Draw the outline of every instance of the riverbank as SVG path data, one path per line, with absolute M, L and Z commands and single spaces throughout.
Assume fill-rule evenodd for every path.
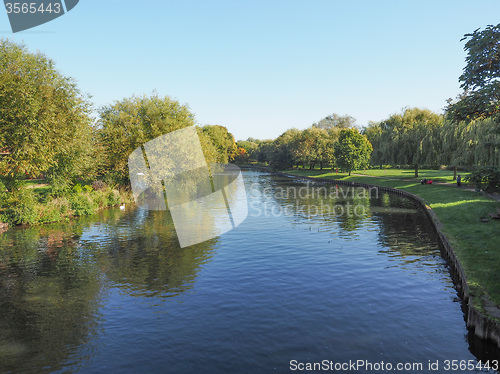
M 329 181 L 337 181 L 341 184 L 356 184 L 378 186 L 385 189 L 403 192 L 421 203 L 432 220 L 440 237 L 443 253 L 449 262 L 458 290 L 468 306 L 468 326 L 473 327 L 477 336 L 493 340 L 500 346 L 500 266 L 500 249 L 498 245 L 498 235 L 500 231 L 500 220 L 489 219 L 489 213 L 495 213 L 500 206 L 500 202 L 469 189 L 460 189 L 455 186 L 435 184 L 423 186 L 418 180 L 396 179 L 359 175 L 340 175 L 325 171 L 300 169 L 287 171 L 283 174 L 311 179 Z
M 131 192 L 116 188 L 112 188 L 102 183 L 95 186 L 77 184 L 71 190 L 57 191 L 46 185 L 40 188 L 29 186 L 10 192 L 2 191 L 0 198 L 0 233 L 15 225 L 36 225 L 67 220 L 74 217 L 94 214 L 103 209 L 132 201 Z

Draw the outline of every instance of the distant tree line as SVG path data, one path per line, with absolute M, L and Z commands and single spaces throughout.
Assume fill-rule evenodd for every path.
M 449 99 L 444 114 L 438 114 L 426 109 L 414 108 L 406 108 L 383 121 L 370 123 L 358 134 L 353 117 L 333 114 L 324 118 L 305 130 L 290 129 L 286 131 L 275 140 L 263 140 L 249 139 L 237 144 L 245 150 L 236 159 L 241 161 L 250 160 L 267 163 L 274 169 L 284 169 L 306 165 L 310 168 L 319 167 L 339 167 L 348 172 L 371 165 L 373 167 L 388 165 L 410 166 L 414 168 L 416 177 L 421 166 L 434 167 L 446 165 L 456 168 L 463 167 L 473 168 L 496 167 L 500 165 L 500 25 L 488 26 L 483 30 L 478 29 L 464 37 L 466 41 L 464 48 L 467 53 L 466 66 L 459 80 L 464 91 L 455 100 Z M 352 142 L 351 138 L 356 137 L 362 135 L 367 141 Z

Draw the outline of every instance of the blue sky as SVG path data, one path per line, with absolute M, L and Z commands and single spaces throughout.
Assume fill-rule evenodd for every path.
M 423 107 L 440 112 L 449 97 L 454 97 L 460 92 L 458 79 L 465 64 L 462 37 L 477 28 L 500 22 L 500 0 L 462 1 L 458 0 L 380 1 L 293 1 L 254 1 L 80 0 L 79 4 L 69 13 L 51 22 L 23 32 L 12 34 L 6 12 L 0 12 L 0 37 L 25 43 L 30 50 L 40 50 L 54 60 L 62 74 L 75 78 L 80 89 L 91 95 L 96 108 L 133 95 L 148 94 L 155 90 L 189 105 L 199 124 L 218 124 L 226 126 L 239 140 L 249 137 L 274 138 L 290 127 L 305 128 L 331 113 L 353 115 L 360 126 L 383 119 L 407 106 Z

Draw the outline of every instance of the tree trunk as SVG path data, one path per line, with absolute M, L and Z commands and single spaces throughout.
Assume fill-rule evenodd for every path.
M 414 168 L 415 172 L 415 178 L 418 178 L 419 177 L 418 172 L 418 164 L 415 164 L 414 166 L 415 170 Z
M 453 180 L 456 180 L 457 176 L 457 166 L 454 166 L 454 175 Z

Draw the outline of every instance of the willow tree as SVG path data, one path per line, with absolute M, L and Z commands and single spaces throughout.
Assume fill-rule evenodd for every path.
M 445 155 L 452 163 L 457 164 L 476 166 L 487 165 L 499 165 L 500 129 L 500 24 L 495 26 L 489 25 L 483 30 L 477 29 L 473 32 L 465 35 L 462 40 L 467 40 L 463 49 L 467 52 L 466 63 L 463 73 L 459 78 L 463 91 L 454 102 L 450 99 L 446 111 L 447 123 L 443 138 L 445 142 Z
M 0 149 L 4 155 L 0 159 L 0 174 L 8 188 L 16 180 L 29 176 L 36 176 L 47 173 L 51 178 L 67 182 L 82 174 L 87 175 L 92 167 L 92 122 L 89 116 L 90 106 L 85 96 L 80 92 L 71 78 L 63 76 L 56 68 L 54 62 L 43 54 L 29 52 L 25 46 L 2 39 L 0 43 Z
M 369 122 L 369 125 L 363 129 L 363 136 L 364 134 L 373 146 L 373 151 L 371 157 L 371 164 L 380 164 L 380 168 L 382 168 L 383 161 L 384 157 L 383 156 L 384 144 L 381 140 L 382 136 L 382 129 L 380 123 L 373 122 Z
M 383 146 L 381 153 L 381 159 L 388 163 L 404 165 L 413 165 L 415 172 L 415 177 L 418 177 L 419 166 L 424 164 L 429 165 L 437 165 L 442 146 L 441 136 L 440 132 L 443 125 L 443 117 L 426 109 L 414 108 L 408 108 L 401 114 L 394 114 L 386 120 L 381 122 L 381 132 L 380 141 Z

